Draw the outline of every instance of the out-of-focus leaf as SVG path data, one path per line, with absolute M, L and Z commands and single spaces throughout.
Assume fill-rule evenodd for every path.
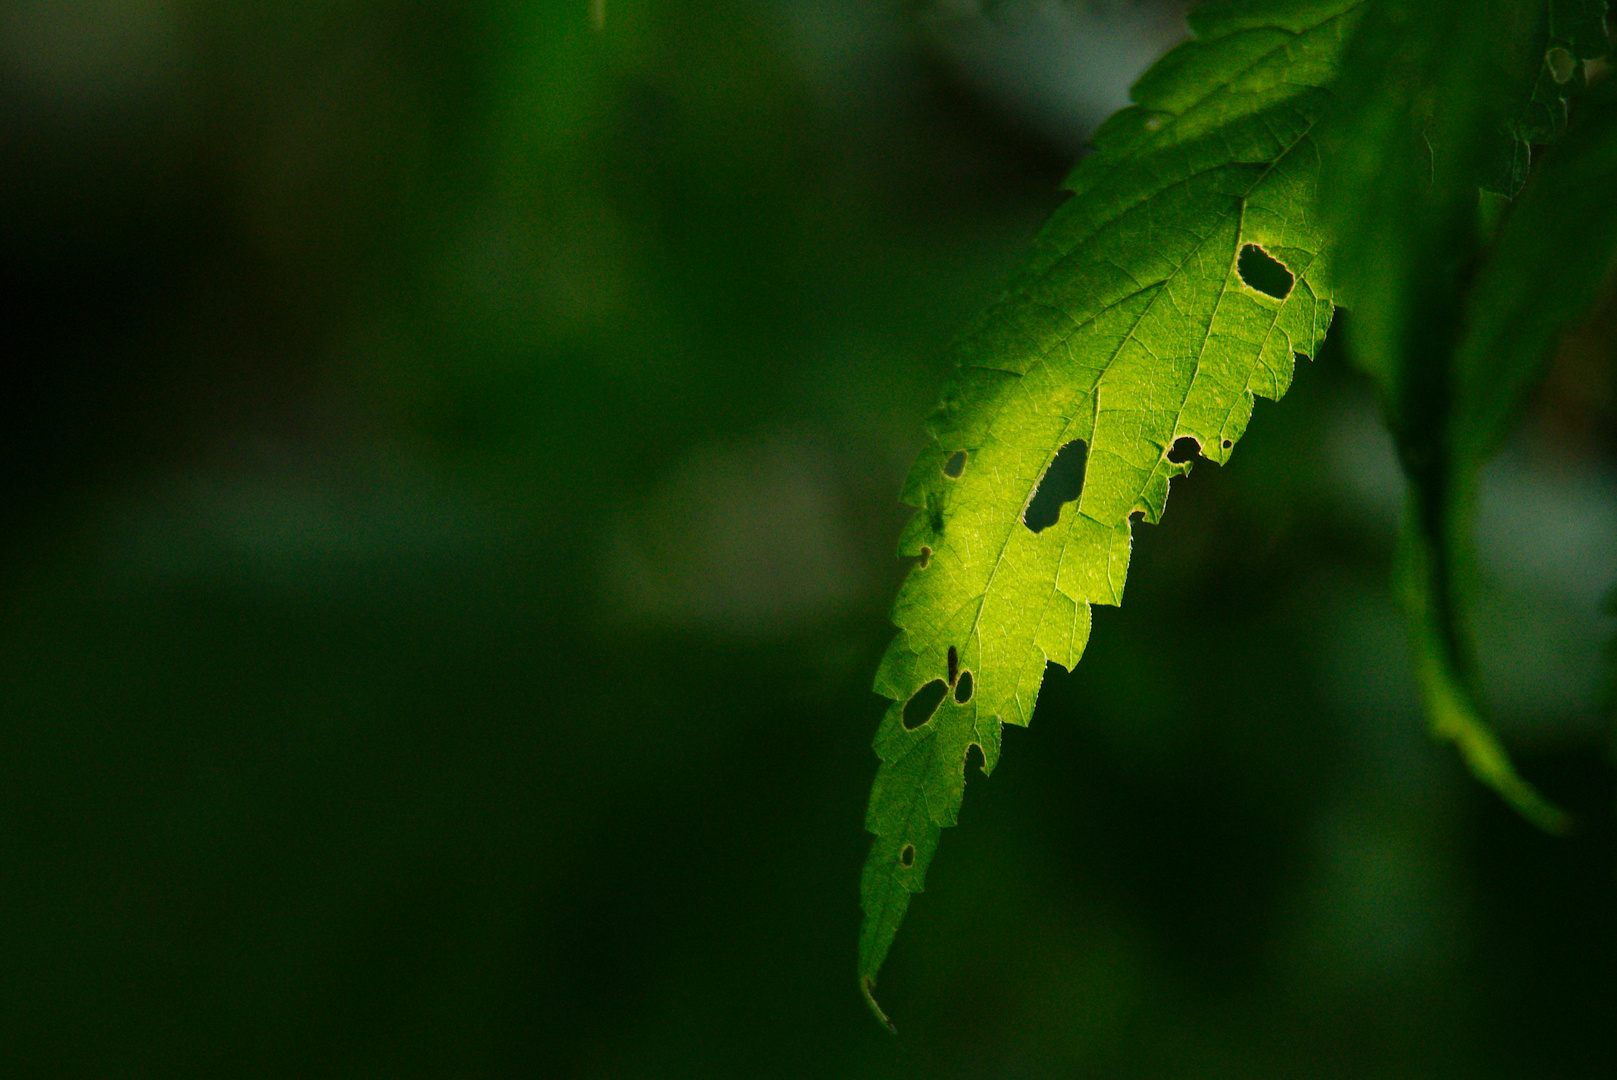
M 1507 433 L 1522 396 L 1569 323 L 1589 309 L 1617 251 L 1617 213 L 1613 212 L 1613 192 L 1617 192 L 1617 94 L 1609 82 L 1585 100 L 1564 141 L 1545 156 L 1535 176 L 1507 217 L 1500 235 L 1468 293 L 1463 333 L 1455 359 L 1456 394 L 1452 432 L 1456 460 L 1472 462 L 1492 452 Z
M 1606 157 L 1602 102 L 1562 154 L 1551 154 L 1492 246 L 1479 222 L 1479 194 L 1472 178 L 1489 176 L 1500 160 L 1497 133 L 1520 109 L 1507 88 L 1528 83 L 1549 39 L 1537 4 L 1500 0 L 1464 9 L 1397 3 L 1376 4 L 1345 68 L 1341 138 L 1340 168 L 1328 197 L 1342 241 L 1336 250 L 1339 290 L 1355 313 L 1348 345 L 1358 364 L 1375 379 L 1411 488 L 1397 571 L 1433 732 L 1454 741 L 1474 772 L 1531 819 L 1552 830 L 1565 826 L 1564 817 L 1519 777 L 1487 724 L 1472 669 L 1466 620 L 1471 584 L 1471 530 L 1478 473 L 1504 433 L 1560 331 L 1586 305 L 1610 258 L 1610 214 L 1600 201 L 1613 186 Z M 1590 226 L 1592 243 L 1581 248 L 1575 235 Z

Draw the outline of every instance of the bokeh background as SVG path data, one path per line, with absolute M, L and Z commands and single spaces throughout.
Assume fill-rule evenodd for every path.
M 570 0 L 566 2 L 11 0 L 0 13 L 0 219 L 5 301 L 0 493 L 0 1072 L 7 1076 L 856 1077 L 1601 1077 L 1617 1075 L 1617 855 L 1604 683 L 1612 624 L 1600 601 L 1617 577 L 1617 457 L 1610 297 L 1562 346 L 1539 402 L 1488 477 L 1478 543 L 1486 585 L 1476 620 L 1490 700 L 1526 774 L 1584 820 L 1578 836 L 1552 840 L 1516 819 L 1423 734 L 1387 572 L 1402 485 L 1365 386 L 1330 344 L 1279 406 L 1262 402 L 1234 461 L 1176 482 L 1163 525 L 1138 527 L 1126 606 L 1097 611 L 1090 652 L 1072 675 L 1051 671 L 1032 730 L 1011 730 L 994 778 L 976 780 L 880 980 L 896 1040 L 866 1012 L 854 982 L 863 811 L 881 702 L 869 690 L 897 580 L 898 489 L 944 375 L 942 345 L 994 292 L 1047 212 L 1088 133 L 1184 27 L 1174 5 L 1006 0 L 985 13 L 972 0 Z

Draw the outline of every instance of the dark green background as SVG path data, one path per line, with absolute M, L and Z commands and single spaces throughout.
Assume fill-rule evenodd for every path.
M 868 691 L 898 578 L 896 493 L 942 379 L 942 343 L 994 290 L 1057 196 L 1074 143 L 949 51 L 936 16 L 883 4 L 610 1 L 598 31 L 585 4 L 181 3 L 22 4 L 3 26 L 0 143 L 6 344 L 0 657 L 0 1067 L 5 1076 L 1601 1077 L 1617 1074 L 1617 852 L 1598 663 L 1610 626 L 1594 605 L 1614 574 L 1612 305 L 1569 340 L 1484 502 L 1482 652 L 1503 729 L 1527 774 L 1585 820 L 1579 836 L 1551 840 L 1517 820 L 1422 733 L 1387 572 L 1400 483 L 1365 388 L 1330 345 L 1280 406 L 1262 403 L 1233 463 L 1177 482 L 1164 525 L 1138 528 L 1126 607 L 1097 610 L 1091 650 L 1073 675 L 1051 673 L 1031 732 L 1012 729 L 994 779 L 976 780 L 881 978 L 897 1040 L 866 1013 L 853 978 L 863 811 L 881 702 Z

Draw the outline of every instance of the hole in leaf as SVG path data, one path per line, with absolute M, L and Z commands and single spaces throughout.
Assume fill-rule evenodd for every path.
M 971 699 L 973 692 L 973 680 L 970 670 L 961 671 L 955 687 L 954 697 L 957 703 L 964 704 Z
M 952 479 L 958 479 L 963 473 L 967 459 L 967 451 L 961 450 L 954 453 L 943 466 L 943 471 L 945 476 Z
M 963 768 L 969 769 L 974 759 L 979 771 L 983 771 L 985 761 L 981 746 L 975 742 L 968 745 L 965 752 L 963 763 Z
M 1291 290 L 1294 280 L 1292 273 L 1281 263 L 1256 244 L 1243 245 L 1238 257 L 1237 270 L 1243 282 L 1252 288 L 1277 300 L 1284 300 Z
M 959 673 L 958 662 L 958 653 L 956 647 L 951 645 L 948 650 L 947 655 L 947 661 L 948 681 L 950 685 L 954 684 Z
M 902 723 L 906 730 L 913 730 L 923 725 L 931 718 L 947 692 L 948 688 L 943 680 L 933 680 L 917 691 L 906 704 L 903 711 Z
M 1233 447 L 1233 440 L 1227 439 L 1223 439 L 1221 445 L 1223 449 L 1227 450 Z
M 1564 84 L 1570 81 L 1576 72 L 1577 61 L 1568 50 L 1557 45 L 1546 52 L 1545 61 L 1556 84 Z
M 900 859 L 901 865 L 907 868 L 913 865 L 915 854 L 915 848 L 913 844 L 906 844 L 900 852 Z
M 1194 438 L 1187 436 L 1177 439 L 1167 453 L 1167 460 L 1176 464 L 1188 462 L 1195 458 L 1201 449 L 1200 443 Z
M 930 547 L 923 546 L 920 551 L 918 564 L 921 569 L 926 569 L 929 564 L 932 552 Z
M 1061 447 L 1045 472 L 1023 516 L 1024 525 L 1035 534 L 1058 522 L 1062 504 L 1078 500 L 1082 492 L 1087 458 L 1087 443 L 1083 440 L 1074 440 Z

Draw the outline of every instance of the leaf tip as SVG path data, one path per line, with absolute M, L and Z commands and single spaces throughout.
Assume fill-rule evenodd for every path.
M 1580 822 L 1576 816 L 1546 799 L 1531 784 L 1517 778 L 1516 783 L 1508 786 L 1493 784 L 1508 804 L 1525 820 L 1551 836 L 1568 836 L 1578 831 Z
M 874 1015 L 891 1034 L 897 1035 L 896 1027 L 887 1016 L 876 1001 L 873 995 L 875 981 L 873 975 L 863 973 L 860 977 L 860 986 L 864 999 Z
M 1472 775 L 1495 792 L 1524 819 L 1550 835 L 1562 836 L 1576 831 L 1577 818 L 1553 803 L 1517 772 L 1509 756 L 1439 648 L 1431 648 L 1431 652 L 1418 656 L 1417 674 L 1420 679 L 1433 733 L 1454 743 Z

